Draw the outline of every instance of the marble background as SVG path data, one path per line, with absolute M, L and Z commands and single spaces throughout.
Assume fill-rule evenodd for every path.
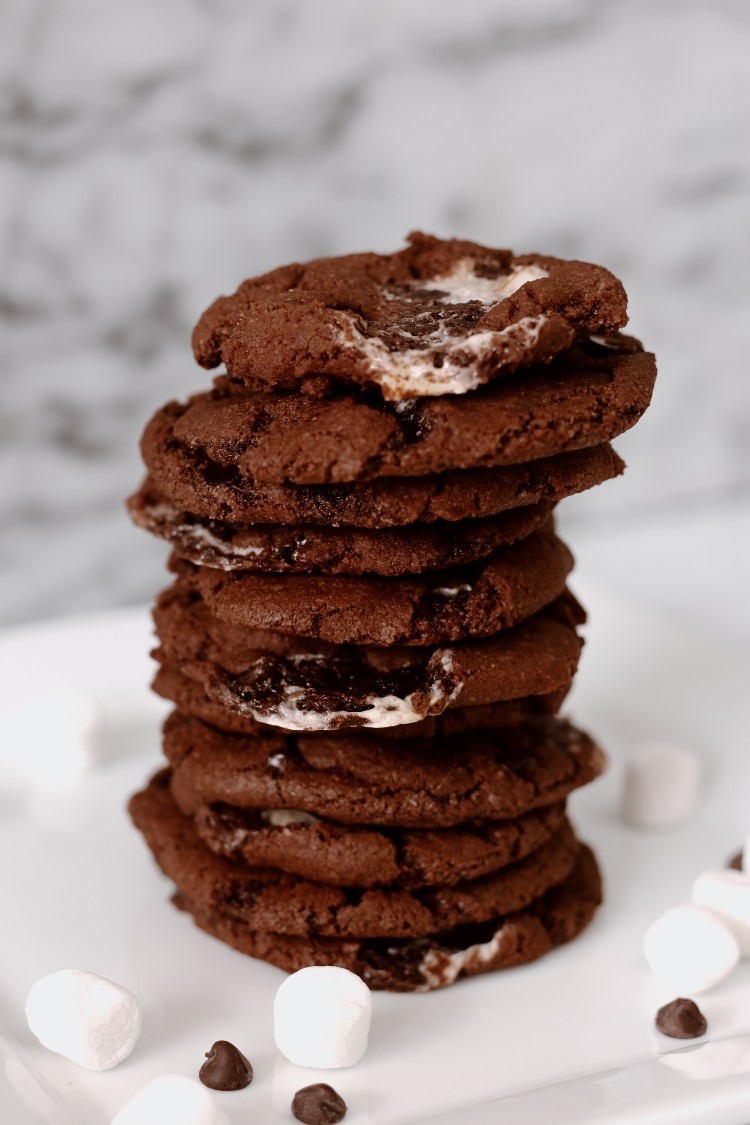
M 288 260 L 361 249 L 392 250 L 410 228 L 600 261 L 622 277 L 631 295 L 632 328 L 659 354 L 661 375 L 652 411 L 618 446 L 632 466 L 625 479 L 568 503 L 564 523 L 574 539 L 616 544 L 648 525 L 662 530 L 686 511 L 704 515 L 722 504 L 745 505 L 750 492 L 750 411 L 748 285 L 750 281 L 750 3 L 743 0 L 149 0 L 0 0 L 0 519 L 0 611 L 8 623 L 149 598 L 163 581 L 164 550 L 126 522 L 121 500 L 140 480 L 136 438 L 155 406 L 208 382 L 191 360 L 188 332 L 203 306 L 247 276 Z

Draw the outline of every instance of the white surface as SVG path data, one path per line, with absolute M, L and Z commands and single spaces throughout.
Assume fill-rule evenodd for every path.
M 300 1066 L 329 1069 L 353 1066 L 361 1060 L 367 1048 L 372 1012 L 372 998 L 368 987 L 363 980 L 345 968 L 334 966 L 309 966 L 290 974 L 281 984 L 274 1000 L 274 1037 L 277 1046 L 289 1061 Z
M 94 765 L 99 742 L 98 719 L 93 702 L 86 694 L 72 691 L 41 691 L 30 688 L 11 699 L 6 697 L 0 716 L 0 771 L 19 773 L 27 780 L 45 783 L 71 780 Z
M 571 582 L 575 589 L 579 581 L 607 589 L 613 595 L 661 618 L 668 618 L 718 640 L 723 637 L 732 647 L 741 646 L 750 656 L 750 598 L 747 593 L 750 570 L 750 490 L 745 496 L 713 497 L 710 501 L 658 510 L 639 503 L 627 516 L 615 511 L 603 512 L 601 518 L 587 523 L 577 495 L 567 499 L 556 508 L 555 517 L 559 533 L 575 553 L 576 563 Z M 613 494 L 622 488 L 634 495 L 630 487 L 632 473 L 630 465 L 624 477 L 595 491 Z M 688 729 L 685 736 L 687 746 L 695 746 Z M 624 442 L 617 443 L 622 453 Z
M 375 994 L 371 1043 L 362 1064 L 336 1074 L 336 1086 L 350 1106 L 350 1125 L 410 1125 L 435 1117 L 445 1125 L 547 1125 L 551 1106 L 561 1106 L 557 1122 L 746 1125 L 750 1050 L 741 1042 L 677 1049 L 653 1032 L 653 1013 L 668 999 L 645 966 L 640 945 L 647 926 L 664 910 L 688 899 L 696 872 L 721 864 L 747 834 L 747 795 L 750 779 L 746 699 L 750 659 L 698 633 L 670 626 L 591 591 L 580 590 L 593 616 L 579 681 L 569 711 L 599 736 L 614 760 L 609 775 L 573 800 L 573 815 L 603 861 L 608 900 L 584 937 L 532 966 L 461 983 L 443 992 L 416 996 Z M 81 1125 L 102 1125 L 150 1078 L 169 1071 L 195 1077 L 207 1047 L 218 1037 L 234 1041 L 253 1063 L 256 1078 L 246 1091 L 216 1096 L 232 1123 L 286 1121 L 293 1089 L 321 1078 L 319 1073 L 290 1066 L 273 1046 L 272 1004 L 283 975 L 277 969 L 244 958 L 201 933 L 167 903 L 169 889 L 125 818 L 124 798 L 157 764 L 159 703 L 147 695 L 149 631 L 146 614 L 122 612 L 73 623 L 34 627 L 8 635 L 0 644 L 0 683 L 11 693 L 31 683 L 88 691 L 101 709 L 108 757 L 100 768 L 54 794 L 39 788 L 7 793 L 0 799 L 0 840 L 5 924 L 0 929 L 0 999 L 9 1030 L 7 1052 L 13 1053 L 0 1103 L 8 1121 L 26 1121 L 15 1088 L 47 1107 L 41 1120 L 65 1121 L 51 1094 L 35 1093 L 23 1059 L 73 1108 L 67 1118 Z M 38 1046 L 21 1014 L 27 989 L 39 975 L 75 963 L 116 980 L 137 994 L 143 1006 L 143 1036 L 129 1060 L 107 1074 L 89 1074 Z M 622 753 L 644 737 L 667 737 L 697 747 L 708 766 L 704 800 L 691 823 L 657 835 L 622 826 L 617 816 Z M 750 1031 L 750 966 L 742 963 L 727 981 L 701 998 L 712 1040 Z M 637 1099 L 631 1081 L 610 1069 L 665 1054 L 675 1065 L 653 1060 L 638 1067 Z M 603 1071 L 580 1091 L 571 1076 Z M 550 1093 L 538 1087 L 563 1082 Z

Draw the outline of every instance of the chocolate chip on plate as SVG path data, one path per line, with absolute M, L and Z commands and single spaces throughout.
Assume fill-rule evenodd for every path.
M 702 1036 L 707 1031 L 707 1022 L 703 1014 L 693 1000 L 682 998 L 678 998 L 659 1009 L 656 1015 L 655 1023 L 658 1030 L 668 1037 L 680 1039 L 690 1039 Z
M 743 851 L 739 850 L 728 860 L 726 866 L 730 869 L 741 871 L 743 870 Z
M 339 1094 L 330 1086 L 322 1083 L 317 1083 L 303 1088 L 297 1091 L 292 1102 L 292 1112 L 295 1118 L 306 1125 L 335 1125 L 345 1117 L 347 1110 L 346 1104 Z
M 216 1041 L 206 1055 L 206 1060 L 201 1067 L 199 1073 L 200 1081 L 209 1088 L 220 1091 L 235 1091 L 243 1089 L 249 1085 L 253 1078 L 253 1067 L 247 1058 L 230 1041 Z

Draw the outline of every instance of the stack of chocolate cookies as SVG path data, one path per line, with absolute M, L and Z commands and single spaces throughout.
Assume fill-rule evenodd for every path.
M 160 409 L 145 431 L 141 448 L 150 476 L 128 505 L 136 523 L 171 543 L 174 583 L 157 599 L 157 691 L 176 705 L 163 730 L 167 765 L 131 803 L 132 815 L 162 869 L 178 887 L 174 901 L 208 931 L 238 949 L 290 970 L 317 963 L 350 967 L 375 989 L 422 990 L 445 986 L 459 977 L 529 961 L 581 932 L 601 899 L 600 877 L 591 851 L 577 839 L 565 812 L 567 795 L 599 775 L 604 756 L 590 738 L 557 715 L 577 670 L 584 613 L 565 585 L 573 559 L 554 531 L 553 507 L 560 500 L 618 475 L 624 466 L 608 442 L 635 423 L 649 404 L 655 376 L 654 357 L 619 331 L 627 319 L 622 285 L 602 267 L 415 235 L 394 255 L 363 254 L 288 266 L 246 282 L 203 314 L 193 336 L 195 358 L 205 367 L 227 366 L 209 391 Z

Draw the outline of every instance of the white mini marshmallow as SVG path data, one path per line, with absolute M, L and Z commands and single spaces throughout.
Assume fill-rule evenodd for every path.
M 335 1068 L 352 1066 L 358 1062 L 366 1050 L 372 1013 L 371 991 L 359 976 L 341 967 L 325 966 L 310 966 L 291 974 L 278 989 L 274 1005 L 274 1034 L 277 1047 L 295 1065 L 316 1068 Z
M 686 904 L 670 909 L 654 922 L 645 935 L 643 949 L 650 968 L 658 980 L 677 995 L 686 996 L 705 991 L 725 977 L 737 964 L 740 954 L 738 943 L 730 929 L 712 912 L 693 904 Z
M 620 809 L 622 819 L 629 824 L 643 828 L 661 828 L 671 826 L 687 819 L 693 811 L 698 799 L 702 775 L 701 763 L 697 755 L 689 749 L 667 741 L 655 740 L 641 743 L 630 756 L 626 766 Z
M 111 1069 L 130 1055 L 138 1039 L 141 1028 L 141 1014 L 138 1002 L 134 995 L 119 985 L 85 970 L 60 970 L 42 978 L 33 985 L 27 997 L 25 1012 L 30 1029 L 44 1046 L 83 1067 L 96 1071 Z
M 732 870 L 718 870 L 704 873 L 697 879 L 693 887 L 692 900 L 695 904 L 709 909 L 718 915 L 733 933 L 739 945 L 741 953 L 745 957 L 750 956 L 750 878 L 745 874 Z
M 230 1125 L 228 1116 L 217 1107 L 210 1093 L 199 1081 L 179 1075 L 168 1074 L 153 1079 L 119 1111 L 111 1121 L 111 1125 L 192 1125 Z

